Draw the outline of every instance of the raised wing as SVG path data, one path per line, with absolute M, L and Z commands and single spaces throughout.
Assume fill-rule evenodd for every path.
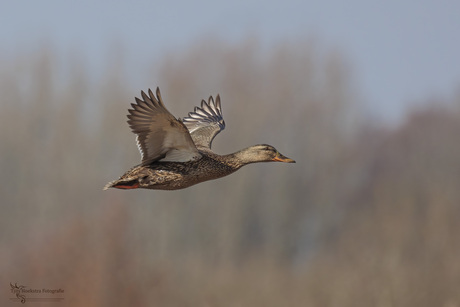
M 157 87 L 155 96 L 149 88 L 148 95 L 141 91 L 142 100 L 136 97 L 136 104 L 131 104 L 132 109 L 129 108 L 128 123 L 134 133 L 137 134 L 137 144 L 142 157 L 141 160 L 143 165 L 156 161 L 171 161 L 184 162 L 199 159 L 200 155 L 187 129 L 183 123 L 175 118 L 165 107 L 162 100 L 159 88 Z
M 201 107 L 195 107 L 194 111 L 189 113 L 188 117 L 184 117 L 182 120 L 190 132 L 190 134 L 196 146 L 211 148 L 211 143 L 216 135 L 225 128 L 225 123 L 223 119 L 220 98 L 217 94 L 215 103 L 212 96 L 208 98 L 208 102 L 202 99 Z

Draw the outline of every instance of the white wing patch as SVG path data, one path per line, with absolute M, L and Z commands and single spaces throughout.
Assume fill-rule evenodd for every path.
M 144 160 L 144 156 L 148 155 L 146 154 L 148 153 L 144 153 L 142 149 L 141 144 L 139 140 L 139 136 L 137 134 L 136 139 L 136 144 L 141 155 L 141 161 Z

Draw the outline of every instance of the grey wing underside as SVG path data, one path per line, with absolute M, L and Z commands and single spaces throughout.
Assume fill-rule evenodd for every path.
M 136 103 L 131 104 L 132 109 L 129 108 L 128 123 L 132 130 L 137 136 L 137 142 L 142 158 L 142 164 L 148 164 L 155 161 L 171 161 L 184 162 L 194 160 L 201 157 L 190 135 L 188 130 L 181 121 L 177 120 L 165 107 L 160 94 L 159 88 L 156 89 L 156 97 L 149 88 L 148 95 L 142 91 L 142 99 L 136 98 Z
M 202 99 L 201 107 L 195 107 L 194 111 L 189 113 L 188 116 L 181 119 L 189 131 L 193 141 L 197 147 L 205 147 L 210 149 L 213 140 L 216 135 L 225 128 L 225 123 L 223 119 L 220 98 L 218 94 L 216 97 L 216 101 L 214 101 L 213 96 L 209 97 L 208 102 Z

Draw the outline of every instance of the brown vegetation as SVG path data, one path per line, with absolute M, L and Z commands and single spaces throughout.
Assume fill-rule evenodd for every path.
M 0 219 L 0 285 L 0 305 L 6 304 L 11 295 L 8 284 L 18 282 L 30 287 L 63 288 L 66 306 L 444 306 L 460 306 L 460 244 L 458 239 L 460 210 L 460 97 L 446 105 L 415 110 L 398 128 L 384 129 L 368 123 L 362 115 L 347 67 L 336 53 L 320 56 L 312 44 L 285 45 L 268 53 L 249 43 L 234 47 L 208 40 L 186 52 L 167 56 L 134 92 L 120 70 L 109 69 L 106 79 L 90 84 L 89 73 L 80 62 L 65 69 L 58 68 L 51 51 L 0 65 L 1 113 L 0 197 L 2 212 Z M 225 153 L 258 143 L 270 143 L 298 162 L 294 165 L 269 164 L 248 166 L 232 176 L 179 191 L 102 191 L 103 185 L 140 160 L 134 139 L 125 121 L 126 110 L 139 90 L 161 86 L 164 101 L 175 116 L 184 116 L 203 98 L 220 93 L 227 127 L 214 141 L 215 152 Z

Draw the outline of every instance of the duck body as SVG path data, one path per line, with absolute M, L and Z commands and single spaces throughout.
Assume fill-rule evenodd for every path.
M 216 96 L 216 103 L 211 96 L 208 102 L 202 101 L 201 108 L 197 107 L 184 119 L 177 119 L 165 109 L 158 87 L 155 96 L 149 89 L 148 96 L 142 91 L 143 100 L 136 98 L 137 104 L 132 104 L 133 109 L 129 109 L 128 122 L 133 131 L 137 136 L 137 144 L 142 156 L 141 164 L 133 167 L 118 179 L 110 182 L 103 188 L 134 189 L 140 188 L 162 190 L 174 190 L 186 188 L 198 183 L 226 176 L 251 163 L 272 161 L 294 163 L 295 161 L 282 155 L 272 146 L 264 144 L 252 146 L 228 155 L 218 155 L 211 150 L 211 142 L 217 134 L 225 128 L 220 103 L 220 97 Z
M 237 171 L 240 167 L 234 164 L 229 163 L 214 153 L 200 151 L 202 157 L 197 160 L 185 162 L 154 162 L 145 166 L 141 164 L 136 166 L 127 172 L 119 179 L 109 184 L 113 187 L 123 189 L 143 188 L 147 189 L 168 190 L 172 190 L 183 189 L 202 182 L 223 177 Z

